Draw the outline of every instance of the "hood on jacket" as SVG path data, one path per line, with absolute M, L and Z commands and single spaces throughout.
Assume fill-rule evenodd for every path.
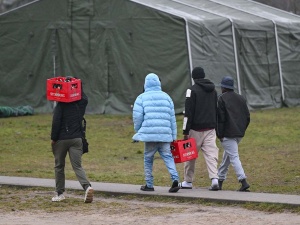
M 145 77 L 145 79 L 144 88 L 145 92 L 150 91 L 161 91 L 161 83 L 159 78 L 156 74 L 152 73 L 151 73 L 149 74 Z
M 215 87 L 214 82 L 213 84 L 210 80 L 206 79 L 198 79 L 194 80 L 195 84 L 202 87 L 206 92 L 211 92 L 215 90 Z

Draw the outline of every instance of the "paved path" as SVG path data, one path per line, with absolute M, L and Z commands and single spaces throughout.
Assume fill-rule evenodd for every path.
M 188 198 L 224 202 L 229 202 L 244 203 L 248 202 L 259 203 L 266 203 L 283 204 L 296 206 L 300 206 L 300 196 L 298 195 L 273 194 L 267 193 L 241 192 L 235 191 L 228 191 L 224 190 L 220 191 L 210 191 L 206 188 L 182 189 L 175 193 L 168 193 L 169 187 L 155 186 L 155 192 L 145 192 L 140 190 L 140 185 L 122 184 L 111 183 L 91 182 L 93 188 L 97 192 L 107 193 L 117 195 L 131 194 L 138 195 L 143 195 L 168 196 L 166 197 L 176 196 L 177 198 L 181 198 L 190 199 Z M 20 186 L 39 187 L 55 187 L 55 179 L 47 179 L 24 177 L 18 177 L 0 176 L 0 184 Z M 83 190 L 78 181 L 66 180 L 66 189 Z

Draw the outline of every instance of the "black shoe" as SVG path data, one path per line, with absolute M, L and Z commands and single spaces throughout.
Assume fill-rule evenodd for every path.
M 218 180 L 219 190 L 222 190 L 222 185 L 224 180 Z
M 144 186 L 141 186 L 140 190 L 145 191 L 154 191 L 154 187 L 151 188 L 146 185 L 142 185 Z
M 218 191 L 219 190 L 219 186 L 217 185 L 213 185 L 215 186 L 210 186 L 209 191 Z
M 239 181 L 242 185 L 238 191 L 243 192 L 247 192 L 250 191 L 246 189 L 250 188 L 250 186 L 246 181 L 246 179 L 243 179 Z
M 180 188 L 178 184 L 178 181 L 176 180 L 174 181 L 173 182 L 171 188 L 169 190 L 170 193 L 173 193 L 178 192 L 178 191 Z

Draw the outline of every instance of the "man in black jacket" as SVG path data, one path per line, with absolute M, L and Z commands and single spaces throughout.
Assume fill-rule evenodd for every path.
M 229 165 L 232 164 L 236 174 L 237 178 L 241 184 L 239 191 L 247 191 L 250 186 L 246 180 L 246 176 L 239 158 L 238 149 L 238 145 L 244 136 L 247 128 L 250 122 L 250 113 L 247 106 L 246 101 L 242 96 L 234 92 L 234 81 L 232 77 L 227 76 L 222 79 L 221 85 L 222 93 L 219 97 L 218 102 L 218 118 L 217 135 L 220 140 L 222 145 L 224 149 L 223 157 L 222 161 L 218 170 L 219 180 L 219 187 L 221 191 L 223 182 L 226 178 L 227 173 Z
M 218 184 L 218 170 L 217 172 L 218 154 L 219 150 L 216 144 L 216 120 L 217 116 L 216 112 L 217 108 L 217 93 L 215 89 L 215 85 L 209 80 L 205 78 L 205 73 L 202 67 L 195 67 L 192 72 L 192 77 L 195 83 L 191 88 L 187 90 L 186 95 L 183 129 L 184 140 L 190 137 L 195 138 L 198 151 L 202 150 L 211 183 L 211 187 L 208 189 L 215 191 L 219 189 Z M 181 188 L 186 189 L 192 189 L 192 183 L 194 176 L 195 165 L 196 159 L 184 163 L 184 181 L 180 183 Z
M 52 125 L 51 136 L 52 144 L 52 149 L 55 159 L 55 173 L 56 189 L 57 195 L 52 198 L 52 202 L 61 201 L 65 199 L 63 194 L 65 190 L 65 174 L 64 170 L 65 166 L 65 159 L 68 152 L 69 156 L 72 167 L 81 185 L 85 191 L 85 195 L 84 200 L 85 203 L 91 203 L 93 199 L 93 189 L 90 183 L 87 179 L 85 172 L 81 165 L 82 149 L 82 122 L 86 107 L 88 103 L 88 98 L 82 90 L 82 96 L 81 100 L 73 102 L 67 103 L 62 102 L 58 102 L 54 110 Z

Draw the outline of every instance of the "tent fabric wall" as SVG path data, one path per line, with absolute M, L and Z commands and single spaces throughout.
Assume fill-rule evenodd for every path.
M 300 65 L 299 61 L 300 55 L 299 47 L 300 39 L 300 16 L 296 15 L 261 4 L 258 4 L 252 1 L 236 0 L 227 1 L 225 2 L 221 0 L 211 0 L 216 3 L 232 7 L 243 12 L 247 12 L 260 17 L 265 18 L 269 20 L 273 23 L 277 30 L 277 36 L 279 48 L 279 53 L 278 57 L 279 61 L 274 62 L 273 68 L 280 65 L 280 71 L 282 78 L 281 82 L 282 90 L 281 100 L 279 100 L 278 95 L 274 98 L 275 102 L 281 101 L 283 105 L 290 107 L 300 106 L 300 78 L 298 74 L 300 69 Z M 272 87 L 274 92 L 274 86 L 270 85 L 270 89 Z
M 207 0 L 180 0 L 181 4 L 189 5 L 191 7 L 197 8 L 215 15 L 221 16 L 232 24 L 234 31 L 228 25 L 226 28 L 228 35 L 227 41 L 229 48 L 222 55 L 222 47 L 218 48 L 217 54 L 219 58 L 214 65 L 209 66 L 211 59 L 206 62 L 197 62 L 201 65 L 206 65 L 218 80 L 213 79 L 214 83 L 219 83 L 222 76 L 226 75 L 230 75 L 235 78 L 237 90 L 247 99 L 248 104 L 251 109 L 281 107 L 281 102 L 280 85 L 278 71 L 272 64 L 277 64 L 277 59 L 274 35 L 274 27 L 272 21 L 262 18 L 256 16 L 246 12 L 242 12 L 231 7 Z M 225 64 L 223 60 L 226 54 L 230 56 L 229 61 L 231 64 Z M 234 70 L 235 68 L 234 64 L 235 62 L 234 57 L 237 57 L 238 71 Z M 222 37 L 215 36 L 214 44 L 223 39 Z M 235 35 L 236 45 L 234 47 L 233 39 Z M 236 47 L 236 55 L 233 54 Z M 240 90 L 238 88 L 239 84 Z
M 131 107 L 136 97 L 143 91 L 144 77 L 151 72 L 157 73 L 161 77 L 163 90 L 170 94 L 174 101 L 177 114 L 183 111 L 186 87 L 190 84 L 189 69 L 189 61 L 187 57 L 185 26 L 183 19 L 129 1 L 111 0 L 102 1 L 56 0 L 40 0 L 14 11 L 8 12 L 0 16 L 0 42 L 1 48 L 0 57 L 1 61 L 0 74 L 2 81 L 0 85 L 0 105 L 16 106 L 21 105 L 32 105 L 36 112 L 51 112 L 53 107 L 52 102 L 46 101 L 46 79 L 55 76 L 75 76 L 83 80 L 83 87 L 89 98 L 88 113 L 124 114 L 131 114 Z M 10 88 L 15 85 L 20 88 Z
M 143 90 L 144 77 L 152 71 L 161 77 L 163 90 L 170 94 L 175 104 L 176 113 L 180 113 L 184 110 L 185 92 L 192 82 L 191 71 L 194 66 L 201 66 L 205 69 L 207 77 L 217 85 L 225 74 L 234 77 L 237 89 L 246 98 L 250 109 L 274 108 L 300 105 L 300 79 L 296 72 L 300 69 L 299 57 L 300 19 L 288 13 L 246 0 L 114 0 L 36 0 L 35 2 L 0 15 L 0 105 L 15 107 L 21 105 L 30 105 L 39 113 L 51 112 L 54 104 L 46 100 L 46 79 L 55 76 L 75 76 L 83 80 L 83 87 L 90 100 L 87 113 L 130 114 L 132 105 L 135 99 Z

